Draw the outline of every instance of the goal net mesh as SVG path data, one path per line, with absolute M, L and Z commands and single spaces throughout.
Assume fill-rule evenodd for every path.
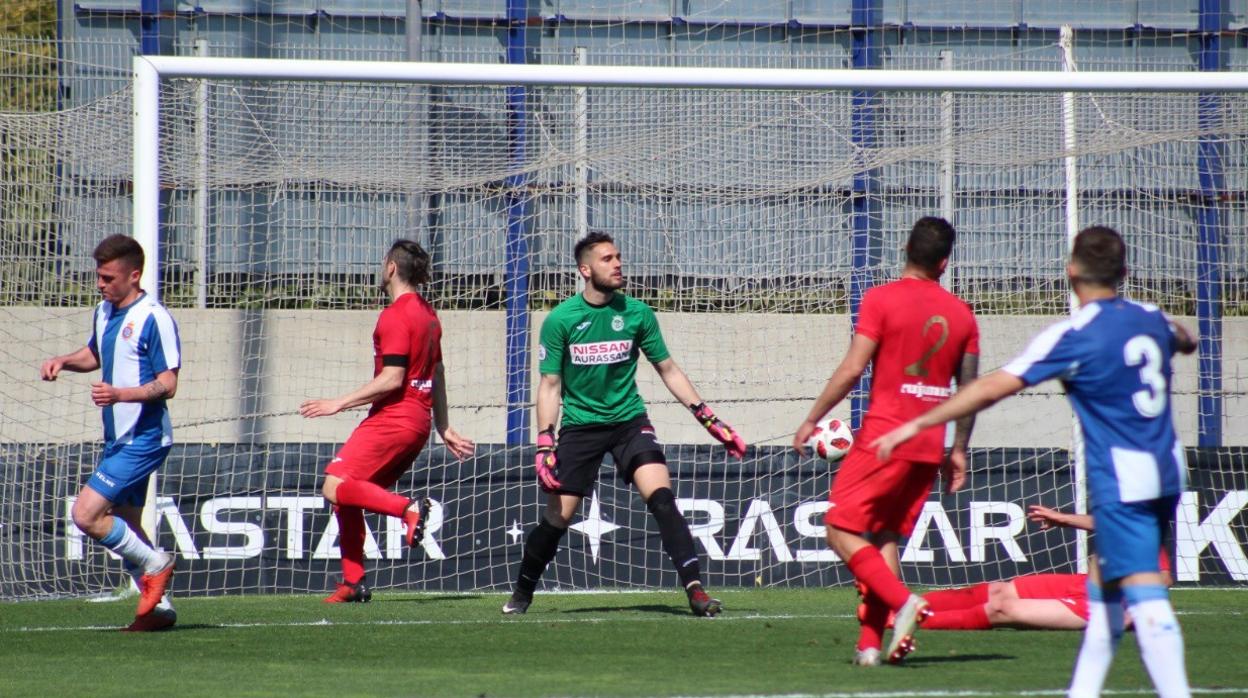
M 319 475 L 364 412 L 306 421 L 296 411 L 303 399 L 341 395 L 371 378 L 371 332 L 383 300 L 375 282 L 380 258 L 394 238 L 413 237 L 433 252 L 435 277 L 425 291 L 441 316 L 452 426 L 479 443 L 478 455 L 460 463 L 433 442 L 398 486 L 401 493 L 428 494 L 436 504 L 423 547 L 406 551 L 399 522 L 369 515 L 368 580 L 376 589 L 507 589 L 541 505 L 529 446 L 506 445 L 507 412 L 532 396 L 508 391 L 509 371 L 534 384 L 535 354 L 517 354 L 507 335 L 508 280 L 524 279 L 530 348 L 547 311 L 578 290 L 571 247 L 589 229 L 616 236 L 630 293 L 656 308 L 668 346 L 709 404 L 752 445 L 744 461 L 728 460 L 646 366 L 638 377 L 711 586 L 823 586 L 853 579 L 823 544 L 822 515 L 833 465 L 798 457 L 786 445 L 849 343 L 854 280 L 871 285 L 897 277 L 908 227 L 922 215 L 949 215 L 960 235 L 945 283 L 978 313 L 985 370 L 1004 364 L 1036 331 L 1068 314 L 1065 157 L 1077 158 L 1078 222 L 1120 229 L 1131 249 L 1126 293 L 1182 317 L 1195 314 L 1196 280 L 1213 272 L 1227 321 L 1221 352 L 1224 443 L 1248 442 L 1241 375 L 1248 373 L 1248 327 L 1231 321 L 1243 308 L 1248 245 L 1243 198 L 1202 195 L 1201 164 L 1221 158 L 1226 191 L 1244 192 L 1248 99 L 1219 94 L 1202 113 L 1197 94 L 1077 94 L 1074 101 L 1075 150 L 1064 147 L 1062 95 L 1031 93 L 876 93 L 622 88 L 443 86 L 301 81 L 166 80 L 161 91 L 161 297 L 180 325 L 184 363 L 172 412 L 177 446 L 157 481 L 158 542 L 182 559 L 174 593 L 320 592 L 338 576 L 337 525 L 318 491 Z M 101 594 L 125 584 L 120 564 L 74 529 L 68 507 L 101 453 L 99 413 L 89 400 L 90 375 L 38 381 L 39 361 L 84 345 L 95 295 L 91 249 L 101 237 L 131 228 L 131 95 L 123 91 L 66 112 L 0 116 L 3 163 L 4 341 L 0 343 L 0 598 Z M 952 496 L 934 492 L 902 556 L 907 583 L 945 585 L 1078 568 L 1075 536 L 1068 531 L 1040 531 L 1023 517 L 1028 503 L 1074 510 L 1077 492 L 1070 452 L 1072 416 L 1058 384 L 1034 388 L 979 417 L 968 488 Z M 677 584 L 645 505 L 608 463 L 544 580 L 545 588 L 663 587 Z M 1225 449 L 1196 458 L 1193 479 L 1228 499 L 1187 498 L 1180 512 L 1179 564 L 1221 573 L 1245 540 L 1242 454 Z M 1174 383 L 1176 418 L 1186 443 L 1196 444 L 1198 363 L 1180 358 Z M 1201 539 L 1181 539 L 1202 520 Z M 851 419 L 849 400 L 833 414 Z

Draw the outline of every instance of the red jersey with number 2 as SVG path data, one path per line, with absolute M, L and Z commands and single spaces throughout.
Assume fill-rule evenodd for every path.
M 407 361 L 405 380 L 402 388 L 374 402 L 368 416 L 374 419 L 409 421 L 428 424 L 431 418 L 434 369 L 442 360 L 440 345 L 442 331 L 436 313 L 430 304 L 417 293 L 407 293 L 400 296 L 381 313 L 373 333 L 374 357 L 374 377 L 382 371 L 385 356 L 404 356 Z
M 855 330 L 878 344 L 874 355 L 869 407 L 854 443 L 865 448 L 877 437 L 931 409 L 951 396 L 951 382 L 961 364 L 963 354 L 979 354 L 979 333 L 973 312 L 967 304 L 940 286 L 938 282 L 907 277 L 869 290 L 863 297 Z M 938 426 L 926 430 L 896 449 L 893 457 L 914 462 L 939 463 L 943 458 L 945 426 Z

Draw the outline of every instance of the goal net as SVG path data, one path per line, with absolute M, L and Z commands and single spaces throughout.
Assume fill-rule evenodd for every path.
M 1080 92 L 1064 107 L 1062 93 L 1019 90 L 1015 74 L 1003 74 L 995 91 L 776 89 L 404 83 L 332 79 L 164 79 L 159 86 L 159 294 L 180 325 L 184 363 L 172 413 L 177 445 L 158 479 L 153 523 L 160 545 L 180 555 L 177 594 L 323 591 L 338 575 L 337 525 L 317 488 L 324 467 L 364 412 L 306 421 L 296 411 L 302 400 L 343 394 L 371 377 L 370 334 L 383 300 L 375 284 L 380 258 L 394 238 L 416 238 L 434 254 L 434 280 L 425 291 L 441 316 L 452 426 L 479 443 L 477 455 L 460 463 L 432 442 L 398 486 L 401 493 L 428 494 L 436 503 L 423 548 L 407 551 L 398 520 L 369 517 L 368 580 L 377 589 L 507 589 L 542 500 L 532 470 L 531 406 L 537 330 L 549 309 L 578 290 L 571 246 L 590 229 L 615 235 L 624 257 L 627 291 L 656 308 L 668 346 L 710 405 L 752 445 L 743 461 L 729 460 L 644 366 L 638 377 L 711 586 L 828 586 L 853 579 L 823 542 L 822 516 L 833 466 L 791 452 L 791 436 L 847 347 L 860 290 L 898 275 L 906 233 L 921 215 L 945 215 L 960 233 L 946 284 L 979 314 L 985 370 L 1004 364 L 1037 331 L 1070 311 L 1064 269 L 1069 225 L 1108 224 L 1123 232 L 1130 248 L 1128 294 L 1219 332 L 1207 345 L 1221 356 L 1177 360 L 1174 396 L 1178 425 L 1189 450 L 1193 487 L 1180 508 L 1176 565 L 1180 581 L 1224 584 L 1248 581 L 1243 374 L 1248 373 L 1248 324 L 1241 319 L 1248 252 L 1244 203 L 1248 104 L 1242 94 Z M 120 564 L 77 532 L 67 516 L 75 494 L 101 454 L 99 414 L 89 400 L 90 375 L 39 382 L 38 362 L 84 344 L 94 292 L 90 249 L 106 234 L 131 231 L 133 194 L 131 93 L 126 91 L 67 112 L 0 117 L 0 139 L 14 156 L 4 159 L 4 341 L 0 342 L 0 598 L 15 599 L 108 592 L 125 584 Z M 903 552 L 904 579 L 911 584 L 945 585 L 1080 568 L 1081 544 L 1072 531 L 1040 531 L 1024 519 L 1028 503 L 1074 511 L 1081 495 L 1070 411 L 1058 385 L 1044 385 L 982 414 L 975 431 L 969 487 L 953 496 L 934 492 Z M 645 505 L 608 463 L 545 578 L 545 588 L 660 588 L 677 584 Z M 856 420 L 848 399 L 833 414 Z

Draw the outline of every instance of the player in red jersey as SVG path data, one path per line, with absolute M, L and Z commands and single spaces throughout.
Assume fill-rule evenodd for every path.
M 343 581 L 325 602 L 368 602 L 372 596 L 364 581 L 363 552 L 366 533 L 364 510 L 404 519 L 406 543 L 411 547 L 420 541 L 429 506 L 428 499 L 410 499 L 388 491 L 408 469 L 429 438 L 432 421 L 447 448 L 459 459 L 472 455 L 475 445 L 449 427 L 441 348 L 441 326 L 431 305 L 415 289 L 429 280 L 430 256 L 415 241 L 396 240 L 383 260 L 380 285 L 392 303 L 381 313 L 373 333 L 374 378 L 363 386 L 337 398 L 309 400 L 300 405 L 300 413 L 308 418 L 332 415 L 344 410 L 371 403 L 371 409 L 327 467 L 322 493 L 332 503 L 340 528 L 340 543 Z
M 854 444 L 833 480 L 825 522 L 828 543 L 868 592 L 854 663 L 873 666 L 881 660 L 881 639 L 890 609 L 898 619 L 885 657 L 897 663 L 913 648 L 913 631 L 929 612 L 922 597 L 912 594 L 899 579 L 898 539 L 909 534 L 939 472 L 943 473 L 946 491 L 957 491 L 965 480 L 966 448 L 974 421 L 960 420 L 951 452 L 945 455 L 943 428 L 929 429 L 886 462 L 880 463 L 864 444 L 949 398 L 953 377 L 962 386 L 974 378 L 978 367 L 978 330 L 973 313 L 965 303 L 941 287 L 938 280 L 946 269 L 956 235 L 951 225 L 941 218 L 923 217 L 912 227 L 906 247 L 906 263 L 899 280 L 873 288 L 864 295 L 850 348 L 796 432 L 792 446 L 802 455 L 817 422 L 849 393 L 869 364 L 873 363 L 870 404 Z
M 1023 629 L 1066 630 L 1085 630 L 1089 618 L 1087 574 L 1031 574 L 1004 581 L 984 583 L 962 588 L 936 590 L 923 595 L 934 614 L 923 623 L 924 630 L 978 630 L 1002 627 Z M 1056 527 L 1069 527 L 1092 531 L 1093 520 L 1090 515 L 1065 513 L 1038 505 L 1028 507 L 1028 518 L 1045 529 Z M 1163 550 L 1158 563 L 1169 586 L 1169 559 Z M 865 606 L 859 606 L 859 615 L 865 614 Z

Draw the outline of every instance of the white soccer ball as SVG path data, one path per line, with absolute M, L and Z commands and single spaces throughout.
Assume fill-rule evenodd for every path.
M 846 455 L 852 446 L 854 439 L 853 434 L 848 424 L 836 418 L 826 417 L 817 423 L 815 430 L 806 441 L 806 446 L 813 451 L 820 457 L 831 463 L 838 461 Z

